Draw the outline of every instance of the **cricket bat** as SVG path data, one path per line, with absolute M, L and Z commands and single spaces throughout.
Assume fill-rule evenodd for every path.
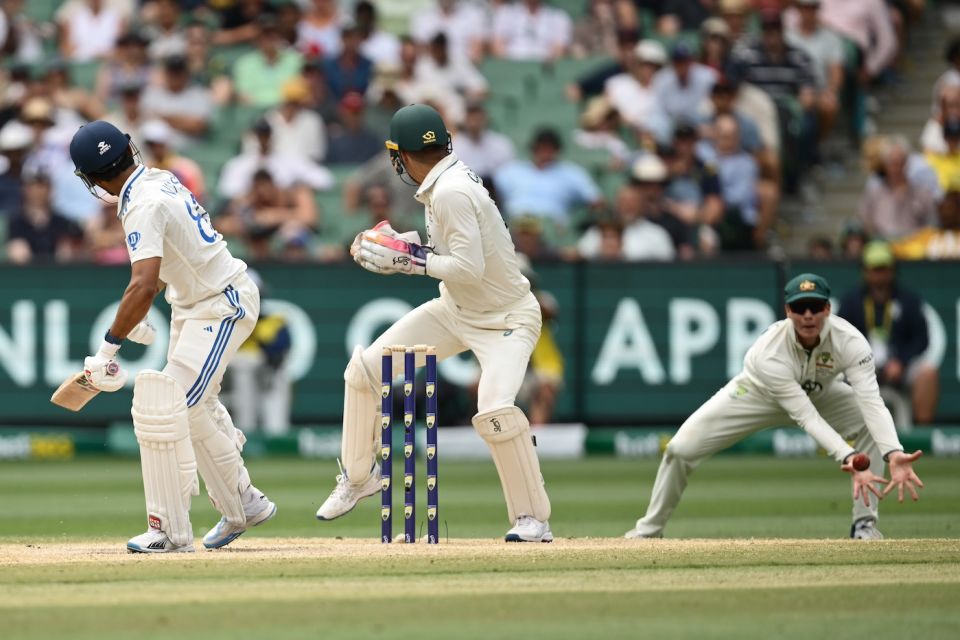
M 95 388 L 86 377 L 83 371 L 72 375 L 61 384 L 51 397 L 50 401 L 56 405 L 75 412 L 79 411 L 91 400 L 100 393 L 99 389 Z

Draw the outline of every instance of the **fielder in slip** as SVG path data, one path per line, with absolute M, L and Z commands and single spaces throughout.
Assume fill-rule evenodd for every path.
M 118 198 L 118 215 L 124 228 L 133 273 L 112 324 L 98 352 L 84 360 L 84 375 L 92 386 L 107 393 L 122 388 L 127 376 L 115 359 L 124 338 L 146 344 L 152 343 L 156 331 L 143 321 L 155 296 L 166 282 L 166 298 L 172 310 L 167 366 L 161 371 L 141 371 L 135 380 L 132 412 L 135 434 L 139 442 L 149 530 L 127 542 L 130 552 L 157 553 L 193 551 L 193 532 L 189 517 L 190 497 L 199 493 L 197 470 L 203 478 L 210 498 L 223 517 L 203 538 L 205 548 L 220 548 L 247 530 L 273 517 L 277 507 L 251 483 L 241 455 L 244 439 L 218 398 L 222 375 L 233 354 L 252 331 L 259 313 L 259 292 L 246 274 L 246 264 L 232 257 L 221 235 L 213 229 L 206 211 L 172 173 L 140 165 L 139 152 L 128 136 L 109 123 L 98 121 L 82 126 L 71 140 L 70 151 L 77 175 L 96 197 L 104 191 Z
M 379 371 L 382 347 L 398 344 L 435 344 L 439 361 L 469 349 L 476 355 L 481 369 L 477 412 L 472 424 L 488 445 L 500 477 L 512 528 L 506 533 L 506 541 L 550 542 L 553 538 L 549 525 L 550 507 L 526 416 L 513 404 L 541 329 L 541 312 L 527 279 L 521 275 L 512 239 L 502 217 L 479 178 L 452 153 L 450 136 L 439 113 L 427 105 L 409 105 L 393 114 L 387 146 L 398 175 L 407 174 L 419 187 L 414 197 L 425 206 L 427 242 L 422 245 L 416 232 L 399 234 L 384 223 L 358 235 L 350 251 L 357 263 L 373 273 L 427 275 L 440 280 L 440 295 L 408 313 L 365 349 L 356 346 L 346 369 L 342 443 L 342 471 L 335 488 L 316 514 L 319 520 L 332 520 L 350 511 L 360 499 L 380 492 L 380 469 L 374 460 L 379 447 L 380 419 Z M 403 359 L 395 359 L 395 376 Z
M 658 538 L 683 494 L 690 473 L 700 461 L 765 428 L 795 424 L 806 430 L 831 457 L 842 463 L 841 470 L 852 473 L 854 506 L 851 539 L 879 539 L 883 537 L 877 528 L 878 500 L 896 487 L 902 502 L 905 488 L 918 500 L 916 488 L 923 486 L 911 465 L 922 453 L 904 454 L 890 414 L 880 397 L 870 345 L 861 333 L 844 319 L 830 315 L 830 287 L 822 277 L 810 273 L 798 275 L 785 285 L 785 319 L 772 324 L 746 353 L 743 370 L 687 419 L 666 447 L 646 513 L 625 536 L 629 538 Z M 859 451 L 870 457 L 868 469 L 855 471 L 852 460 Z M 881 478 L 885 461 L 890 467 L 890 481 Z M 887 484 L 882 494 L 874 484 Z M 855 449 L 844 439 L 853 440 Z

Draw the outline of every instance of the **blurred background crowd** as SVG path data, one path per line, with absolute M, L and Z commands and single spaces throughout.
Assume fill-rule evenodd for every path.
M 923 42 L 932 10 L 929 0 L 357 0 L 0 0 L 0 257 L 12 262 L 87 260 L 106 264 L 127 262 L 114 207 L 91 198 L 73 174 L 66 146 L 84 121 L 104 117 L 130 133 L 150 165 L 171 170 L 202 200 L 238 255 L 254 260 L 341 260 L 355 232 L 385 218 L 397 229 L 423 228 L 422 210 L 393 172 L 383 146 L 391 114 L 402 104 L 427 101 L 441 111 L 454 135 L 454 151 L 482 177 L 509 222 L 519 249 L 533 260 L 687 260 L 742 252 L 857 259 L 868 239 L 887 239 L 901 259 L 946 259 L 960 257 L 960 42 Z M 901 115 L 888 132 L 880 126 L 887 111 Z

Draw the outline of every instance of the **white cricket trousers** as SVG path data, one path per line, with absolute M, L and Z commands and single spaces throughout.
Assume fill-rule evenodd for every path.
M 680 500 L 691 472 L 702 460 L 731 446 L 751 434 L 768 428 L 793 424 L 791 419 L 776 402 L 765 397 L 749 382 L 735 377 L 688 418 L 668 444 L 659 468 L 646 514 L 636 522 L 636 532 L 643 536 L 654 537 L 662 535 L 663 529 Z M 811 394 L 811 399 L 823 419 L 846 439 L 854 441 L 854 448 L 867 454 L 871 460 L 870 470 L 883 476 L 885 464 L 880 450 L 868 432 L 850 386 L 836 379 L 825 389 Z M 871 495 L 871 507 L 864 506 L 861 500 L 853 503 L 853 520 L 868 516 L 877 517 L 877 499 Z
M 539 338 L 542 325 L 542 318 L 539 303 L 531 293 L 507 308 L 491 312 L 474 312 L 461 309 L 446 295 L 429 301 L 414 309 L 389 328 L 363 352 L 364 366 L 379 386 L 382 351 L 384 346 L 428 344 L 436 347 L 438 362 L 467 350 L 472 351 L 478 360 L 481 371 L 478 392 L 478 413 L 513 405 L 524 378 L 530 356 Z M 403 357 L 393 357 L 394 376 L 403 374 Z M 417 353 L 417 366 L 424 366 L 425 354 Z

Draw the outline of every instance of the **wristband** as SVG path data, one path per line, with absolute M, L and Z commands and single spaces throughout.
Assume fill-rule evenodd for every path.
M 123 340 L 122 338 L 119 338 L 111 334 L 109 330 L 106 331 L 104 338 L 105 341 L 111 344 L 119 346 L 122 344 Z

